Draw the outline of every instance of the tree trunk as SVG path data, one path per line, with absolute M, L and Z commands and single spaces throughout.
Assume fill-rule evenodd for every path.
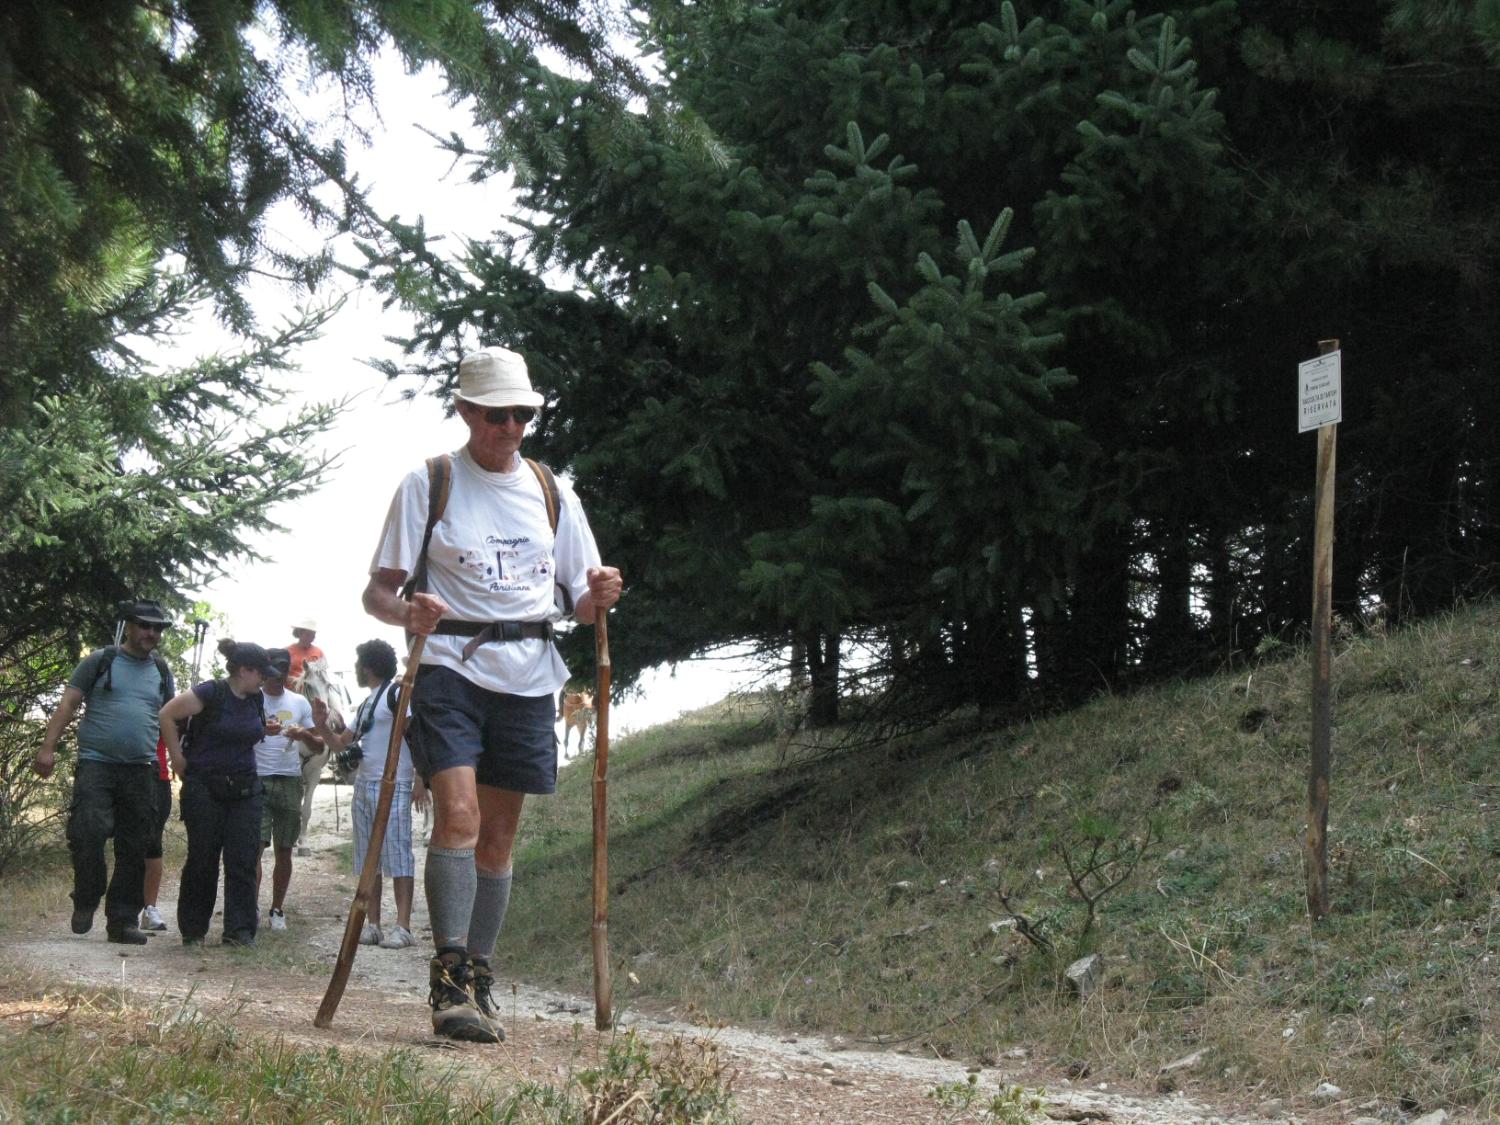
M 814 630 L 806 634 L 806 653 L 811 685 L 809 724 L 814 729 L 833 725 L 838 722 L 839 708 L 840 635 L 836 633 L 824 633 Z

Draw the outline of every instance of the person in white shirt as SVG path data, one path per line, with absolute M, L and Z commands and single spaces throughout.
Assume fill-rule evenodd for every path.
M 291 878 L 293 849 L 301 829 L 301 807 L 303 792 L 302 760 L 297 744 L 304 744 L 316 753 L 323 748 L 322 740 L 315 731 L 311 705 L 305 697 L 288 689 L 286 683 L 291 656 L 285 648 L 269 649 L 268 658 L 278 675 L 266 679 L 262 688 L 266 718 L 280 723 L 279 733 L 266 735 L 255 747 L 256 769 L 265 787 L 261 827 L 261 853 L 268 847 L 275 849 L 269 926 L 273 933 L 287 930 L 284 905 Z M 262 878 L 263 862 L 257 862 L 257 901 Z
M 343 763 L 356 761 L 353 808 L 353 871 L 357 877 L 362 873 L 371 836 L 394 720 L 392 705 L 398 698 L 396 653 L 388 641 L 373 639 L 356 646 L 355 676 L 371 693 L 357 711 L 353 725 L 335 733 L 326 727 L 330 709 L 322 698 L 311 701 L 317 732 Z M 367 907 L 360 943 L 394 950 L 414 945 L 410 924 L 414 885 L 414 858 L 412 846 L 412 808 L 425 809 L 429 803 L 425 785 L 413 768 L 409 746 L 403 736 L 399 746 L 399 756 L 388 820 L 380 853 L 379 873 L 391 877 L 397 916 L 396 926 L 382 931 L 382 880 L 378 877 Z
M 503 348 L 473 352 L 460 363 L 456 411 L 470 432 L 466 445 L 451 457 L 451 493 L 426 549 L 425 579 L 408 601 L 401 593 L 409 575 L 418 574 L 429 509 L 429 479 L 425 468 L 409 474 L 396 491 L 372 564 L 363 605 L 377 619 L 427 637 L 414 685 L 407 735 L 416 769 L 426 779 L 434 803 L 434 826 L 423 872 L 436 953 L 431 963 L 429 1004 L 435 1033 L 477 1043 L 503 1040 L 490 992 L 493 980 L 489 965 L 508 905 L 512 878 L 512 851 L 526 795 L 553 793 L 556 776 L 555 696 L 569 675 L 550 638 L 559 599 L 585 625 L 618 601 L 623 586 L 619 569 L 604 565 L 575 492 L 564 482 L 557 482 L 557 520 L 554 534 L 545 474 L 525 463 L 518 452 L 527 427 L 545 400 L 532 387 L 523 357 Z

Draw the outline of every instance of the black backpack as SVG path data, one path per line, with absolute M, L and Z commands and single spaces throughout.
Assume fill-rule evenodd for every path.
M 211 681 L 214 690 L 204 702 L 203 710 L 189 717 L 181 743 L 184 755 L 189 753 L 195 736 L 200 735 L 214 726 L 222 710 L 225 696 L 229 691 L 228 682 L 222 678 Z M 258 689 L 254 694 L 256 709 L 263 728 L 265 721 L 264 698 Z
M 119 646 L 111 644 L 100 650 L 100 656 L 93 682 L 90 687 L 90 692 L 103 680 L 105 690 L 112 691 L 112 665 L 120 650 Z M 172 698 L 172 676 L 166 661 L 161 654 L 153 650 L 151 655 L 160 675 L 160 695 L 163 706 Z

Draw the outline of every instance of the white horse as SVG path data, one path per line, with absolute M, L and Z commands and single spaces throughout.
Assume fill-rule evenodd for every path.
M 290 682 L 290 686 L 310 700 L 321 699 L 329 706 L 328 727 L 336 732 L 345 729 L 344 712 L 352 712 L 351 702 L 344 688 L 330 675 L 326 657 L 305 662 L 301 676 Z M 301 813 L 301 826 L 298 839 L 298 854 L 306 854 L 306 839 L 316 790 L 330 757 L 330 750 L 326 745 L 322 751 L 313 751 L 304 744 L 298 744 L 302 760 L 303 795 Z

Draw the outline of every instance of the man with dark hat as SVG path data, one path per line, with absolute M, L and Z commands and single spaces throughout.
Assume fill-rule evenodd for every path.
M 158 711 L 175 692 L 172 674 L 157 650 L 163 631 L 172 624 L 156 601 L 122 602 L 123 642 L 94 651 L 76 667 L 48 724 L 33 766 L 44 779 L 53 773 L 58 740 L 83 703 L 85 711 L 77 732 L 78 756 L 66 835 L 74 868 L 72 931 L 78 935 L 90 931 L 100 898 L 104 898 L 108 941 L 125 944 L 145 944 L 148 936 L 136 925 L 144 905 L 145 858 L 152 835 L 156 799 Z M 115 865 L 112 877 L 107 870 L 104 841 L 114 836 Z

